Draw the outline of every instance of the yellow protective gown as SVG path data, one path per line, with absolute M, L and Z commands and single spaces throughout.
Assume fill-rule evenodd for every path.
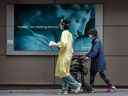
M 73 52 L 72 43 L 73 41 L 71 32 L 67 31 L 69 30 L 64 30 L 61 35 L 61 38 L 59 46 L 60 50 L 59 51 L 57 62 L 55 72 L 55 76 L 62 78 L 70 74 L 70 66 Z

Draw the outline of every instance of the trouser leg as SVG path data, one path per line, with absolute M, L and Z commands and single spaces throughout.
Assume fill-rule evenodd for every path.
M 72 77 L 76 80 L 78 81 L 78 72 L 71 72 Z M 72 89 L 69 85 L 68 89 L 68 93 L 69 92 L 73 91 L 70 89 Z
M 105 71 L 103 71 L 99 72 L 99 73 L 101 77 L 109 87 L 110 86 L 112 85 L 110 81 L 107 77 Z
M 86 82 L 86 80 L 84 72 L 81 72 L 81 80 L 83 91 L 88 92 L 92 90 L 92 88 L 88 82 Z
M 68 91 L 68 86 L 69 88 L 68 82 L 67 84 L 63 78 L 62 80 L 62 91 Z
M 97 71 L 91 70 L 90 73 L 90 84 L 93 88 L 94 86 L 95 77 L 97 73 Z
M 74 79 L 71 75 L 69 75 L 63 78 L 63 80 L 73 89 L 75 89 L 79 87 L 80 86 L 79 82 Z

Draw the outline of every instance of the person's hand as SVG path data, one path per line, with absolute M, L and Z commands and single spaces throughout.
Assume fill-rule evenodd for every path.
M 61 43 L 59 42 L 55 44 L 58 46 L 60 46 Z
M 86 56 L 85 55 L 81 55 L 79 58 L 82 60 L 85 60 Z
M 57 44 L 53 45 L 49 46 L 52 48 L 54 48 L 59 47 L 56 45 Z
M 88 60 L 90 58 L 86 56 L 86 58 L 84 59 Z
M 80 56 L 80 59 L 84 60 L 88 60 L 90 58 L 85 55 L 81 55 L 83 56 Z

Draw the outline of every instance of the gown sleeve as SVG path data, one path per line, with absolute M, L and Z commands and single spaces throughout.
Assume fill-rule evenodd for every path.
M 59 48 L 63 50 L 65 49 L 68 43 L 68 33 L 63 31 L 61 37 L 61 39 L 59 43 Z
M 90 51 L 87 55 L 89 57 L 94 58 L 98 53 L 100 47 L 100 43 L 101 42 L 97 41 L 96 42 L 93 46 L 92 44 L 92 49 Z

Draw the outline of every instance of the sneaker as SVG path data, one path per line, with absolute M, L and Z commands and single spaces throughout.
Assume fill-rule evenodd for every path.
M 95 89 L 93 88 L 88 92 L 91 93 L 96 93 Z
M 81 88 L 81 83 L 79 83 L 79 87 L 77 87 L 74 91 L 75 93 L 79 93 Z
M 67 95 L 68 93 L 68 91 L 65 91 L 61 94 Z
M 110 86 L 107 90 L 107 92 L 115 92 L 116 91 L 116 87 L 114 86 Z

